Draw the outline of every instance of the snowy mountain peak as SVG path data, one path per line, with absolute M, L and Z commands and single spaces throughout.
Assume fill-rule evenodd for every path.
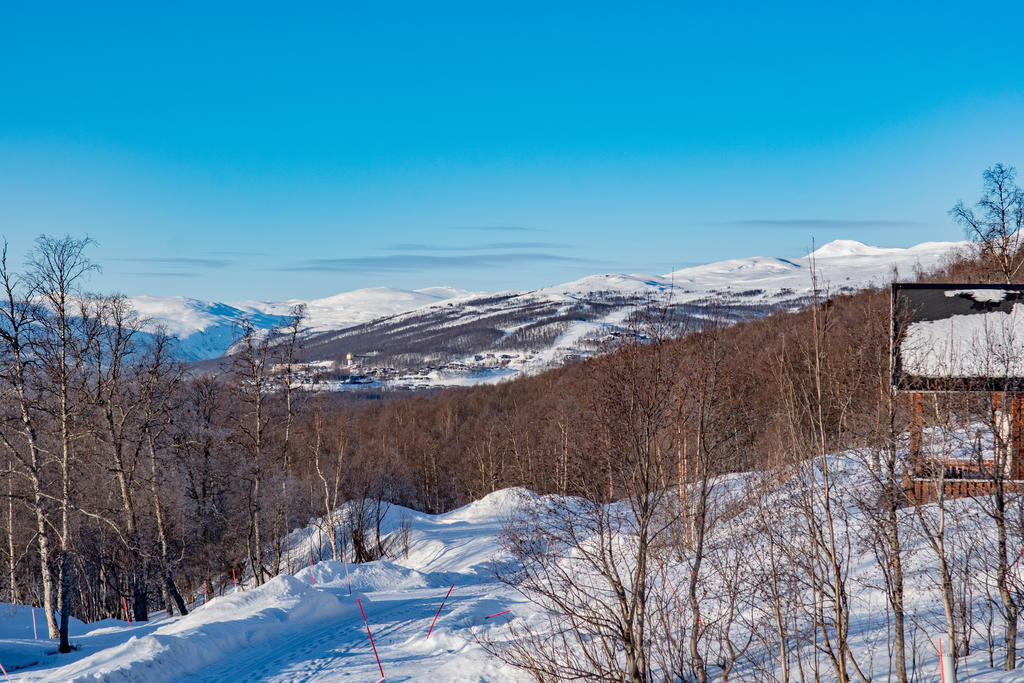
M 678 285 L 727 285 L 740 280 L 756 279 L 790 274 L 802 268 L 797 263 L 781 258 L 758 256 L 738 259 L 734 259 L 681 269 L 662 276 Z
M 839 258 L 872 255 L 882 255 L 896 253 L 906 250 L 898 248 L 887 248 L 868 245 L 855 240 L 838 239 L 828 243 L 810 253 L 807 257 L 816 259 L 827 258 Z
M 448 286 L 437 286 L 414 290 L 415 292 L 437 298 L 439 300 L 446 300 L 456 298 L 460 298 L 472 294 L 481 294 L 484 292 L 472 292 Z

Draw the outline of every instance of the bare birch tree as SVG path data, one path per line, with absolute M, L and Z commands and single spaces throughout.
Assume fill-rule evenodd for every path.
M 56 458 L 60 474 L 60 490 L 56 497 L 60 512 L 58 530 L 60 549 L 58 567 L 58 604 L 60 612 L 59 652 L 69 653 L 68 627 L 71 611 L 72 533 L 74 451 L 79 433 L 75 421 L 81 409 L 74 401 L 74 393 L 81 380 L 80 338 L 76 331 L 77 298 L 85 277 L 99 269 L 84 253 L 93 243 L 92 239 L 58 238 L 44 235 L 38 238 L 29 258 L 29 277 L 35 291 L 45 305 L 45 313 L 38 318 L 40 333 L 36 347 L 46 380 L 46 390 L 57 431 L 58 452 Z
M 246 500 L 248 519 L 247 547 L 254 578 L 257 585 L 261 585 L 267 576 L 267 569 L 264 563 L 264 539 L 261 514 L 263 506 L 262 487 L 267 468 L 267 431 L 269 419 L 268 405 L 271 388 L 270 368 L 268 363 L 272 363 L 272 332 L 263 334 L 250 323 L 243 323 L 242 334 L 239 342 L 240 350 L 235 356 L 232 367 L 237 390 L 247 410 L 240 417 L 237 424 L 240 435 L 239 441 L 247 457 L 247 474 L 248 488 Z
M 997 272 L 1006 283 L 1011 283 L 1024 263 L 1024 253 L 1020 250 L 1024 243 L 1024 190 L 1015 184 L 1016 169 L 999 163 L 983 171 L 983 195 L 976 204 L 977 213 L 959 201 L 950 211 L 953 220 L 962 227 L 969 238 L 977 242 L 980 256 L 985 260 L 994 262 Z
M 49 512 L 49 498 L 46 491 L 44 468 L 48 457 L 40 443 L 37 415 L 41 410 L 35 378 L 38 371 L 34 364 L 33 336 L 38 330 L 38 317 L 41 313 L 34 302 L 37 292 L 34 286 L 10 270 L 7 258 L 7 244 L 5 240 L 0 258 L 0 278 L 4 291 L 3 307 L 0 322 L 0 337 L 2 341 L 3 379 L 17 403 L 18 415 L 16 426 L 5 424 L 0 435 L 10 456 L 19 462 L 30 485 L 29 503 L 34 514 L 36 539 L 38 546 L 43 607 L 50 639 L 59 637 L 59 628 L 55 615 L 55 605 L 51 564 L 51 544 Z

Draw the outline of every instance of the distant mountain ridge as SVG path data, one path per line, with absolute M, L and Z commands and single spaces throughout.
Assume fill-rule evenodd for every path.
M 215 358 L 224 354 L 237 337 L 241 325 L 245 320 L 259 329 L 268 329 L 288 323 L 293 307 L 304 304 L 306 311 L 305 327 L 310 332 L 349 327 L 384 316 L 391 315 L 470 293 L 449 287 L 436 287 L 419 290 L 406 290 L 388 287 L 374 287 L 361 289 L 313 300 L 255 301 L 223 303 L 173 296 L 164 297 L 134 296 L 128 298 L 140 316 L 148 321 L 148 328 L 160 326 L 178 339 L 178 353 L 184 360 L 195 361 Z
M 304 361 L 340 362 L 350 353 L 362 359 L 354 372 L 368 372 L 381 381 L 402 381 L 413 386 L 498 381 L 515 373 L 535 371 L 590 354 L 622 333 L 632 312 L 649 301 L 671 308 L 677 317 L 700 316 L 712 302 L 727 319 L 740 320 L 805 304 L 812 290 L 812 273 L 820 289 L 830 292 L 853 291 L 890 282 L 896 272 L 909 279 L 916 269 L 931 270 L 967 245 L 963 242 L 928 242 L 908 248 L 879 248 L 851 240 L 836 240 L 803 257 L 790 259 L 758 256 L 726 260 L 658 275 L 609 273 L 535 290 L 477 294 L 447 287 L 407 290 L 384 287 L 362 289 L 316 300 L 254 301 L 228 304 L 175 297 L 131 297 L 133 304 L 152 325 L 161 324 L 179 339 L 182 359 L 193 361 L 217 358 L 229 349 L 243 319 L 264 330 L 286 322 L 293 305 L 306 305 L 305 338 L 301 355 Z

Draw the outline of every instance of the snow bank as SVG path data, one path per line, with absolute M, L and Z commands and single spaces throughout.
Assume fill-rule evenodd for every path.
M 357 611 L 355 605 L 345 604 L 333 594 L 312 589 L 307 582 L 282 574 L 261 587 L 211 600 L 209 604 L 142 637 L 137 637 L 63 667 L 42 672 L 42 677 L 33 680 L 56 681 L 147 681 L 152 683 L 175 680 L 227 657 L 235 656 L 244 650 L 327 619 L 334 619 L 346 612 Z
M 326 560 L 316 563 L 311 569 L 307 567 L 298 572 L 295 577 L 309 584 L 311 573 L 317 587 L 347 588 L 350 580 L 353 592 L 364 592 L 388 590 L 405 590 L 440 586 L 442 582 L 437 581 L 431 576 L 410 568 L 385 560 L 362 564 L 345 566 L 344 562 Z
M 57 648 L 57 642 L 48 638 L 47 625 L 43 609 L 22 605 L 0 603 L 0 663 L 8 672 L 34 665 L 45 659 L 48 653 L 54 652 Z M 73 636 L 86 628 L 84 623 L 72 617 L 69 624 L 69 633 Z M 35 611 L 36 631 L 33 630 L 32 612 Z
M 34 610 L 38 634 L 44 640 L 47 636 L 45 614 L 42 608 L 25 605 L 15 605 L 7 603 L 0 603 L 0 639 L 33 639 L 32 612 Z M 69 632 L 73 635 L 82 631 L 86 624 L 71 616 L 69 624 Z M 0 661 L 6 667 L 6 662 Z

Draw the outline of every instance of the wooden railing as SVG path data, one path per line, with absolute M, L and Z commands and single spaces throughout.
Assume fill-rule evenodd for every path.
M 940 498 L 940 483 L 942 497 L 948 499 L 993 495 L 995 484 L 992 480 L 984 479 L 943 478 L 945 479 L 909 479 L 904 482 L 904 490 L 908 505 L 920 505 L 935 502 Z M 1001 483 L 1004 491 L 1013 493 L 1024 492 L 1024 481 L 1018 480 L 1006 480 Z

